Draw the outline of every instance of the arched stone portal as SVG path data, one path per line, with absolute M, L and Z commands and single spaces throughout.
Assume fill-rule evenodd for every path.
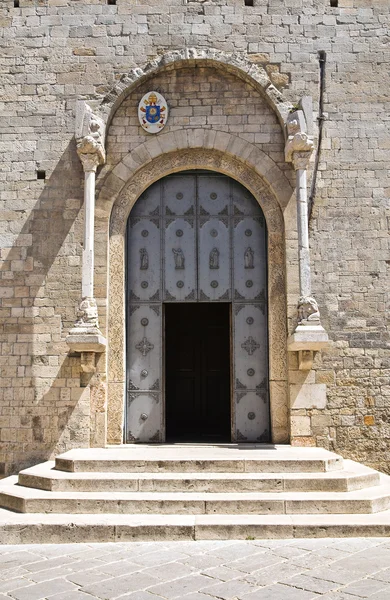
M 289 440 L 288 421 L 287 360 L 285 253 L 284 228 L 282 211 L 276 198 L 268 186 L 255 170 L 237 158 L 215 149 L 188 148 L 159 155 L 137 170 L 119 194 L 114 204 L 110 221 L 109 266 L 108 358 L 108 443 L 121 443 L 123 438 L 123 424 L 126 389 L 125 316 L 125 251 L 126 223 L 132 207 L 140 196 L 152 183 L 169 174 L 190 169 L 204 169 L 219 172 L 231 177 L 246 187 L 256 199 L 264 214 L 268 232 L 268 304 L 269 346 L 269 388 L 270 394 L 271 442 L 282 443 Z

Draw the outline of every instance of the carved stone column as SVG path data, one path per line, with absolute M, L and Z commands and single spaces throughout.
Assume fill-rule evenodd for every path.
M 78 107 L 82 112 L 79 125 L 79 131 L 82 135 L 78 137 L 76 128 L 77 151 L 83 166 L 84 174 L 84 228 L 82 262 L 82 285 L 78 319 L 69 333 L 67 340 L 68 345 L 73 352 L 79 352 L 81 356 L 81 367 L 84 372 L 95 372 L 95 354 L 104 351 L 106 345 L 106 341 L 99 328 L 97 305 L 94 296 L 94 225 L 95 203 L 95 176 L 97 167 L 105 162 L 105 156 L 103 142 L 104 125 L 101 119 L 95 116 L 88 105 L 83 103 Z
M 303 111 L 298 110 L 290 114 L 287 125 L 288 137 L 285 150 L 286 160 L 292 163 L 296 172 L 297 227 L 298 231 L 299 266 L 299 281 L 300 295 L 298 303 L 298 326 L 288 341 L 288 350 L 299 352 L 299 368 L 306 370 L 311 369 L 313 358 L 313 353 L 328 345 L 328 336 L 320 323 L 320 314 L 317 303 L 312 295 L 311 282 L 307 195 L 307 169 L 313 149 L 313 143 L 306 132 L 306 126 Z

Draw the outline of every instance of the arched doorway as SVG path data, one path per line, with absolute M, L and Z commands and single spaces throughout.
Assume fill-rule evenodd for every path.
M 125 440 L 143 442 L 187 439 L 191 441 L 231 441 L 266 442 L 270 439 L 267 312 L 267 236 L 265 220 L 261 208 L 249 191 L 233 179 L 215 172 L 190 171 L 167 176 L 149 187 L 136 202 L 129 217 L 127 231 L 127 394 L 125 428 Z

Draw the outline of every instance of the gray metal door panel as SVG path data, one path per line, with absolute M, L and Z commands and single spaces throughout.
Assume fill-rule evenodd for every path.
M 161 394 L 156 392 L 128 392 L 127 442 L 162 442 L 162 424 L 161 426 L 162 415 L 161 406 L 162 408 Z
M 165 300 L 169 300 L 184 301 L 189 298 L 195 300 L 196 282 L 196 236 L 195 223 L 194 219 L 185 219 L 180 218 L 165 220 L 164 258 L 165 262 L 164 267 L 164 274 Z
M 230 197 L 230 179 L 211 174 L 209 175 L 202 175 L 198 176 L 198 212 L 200 216 L 213 215 L 228 215 L 229 208 L 231 200 Z
M 135 218 L 130 220 L 129 251 L 132 263 L 132 267 L 129 272 L 130 300 L 138 300 L 147 301 L 156 296 L 160 290 L 161 286 L 160 232 L 159 222 L 143 218 Z
M 162 441 L 164 437 L 163 408 L 163 359 L 162 302 L 205 301 L 232 302 L 232 389 L 233 411 L 232 441 L 267 441 L 270 427 L 269 416 L 266 263 L 266 230 L 263 214 L 255 199 L 243 186 L 224 176 L 211 173 L 207 174 L 181 174 L 167 177 L 149 188 L 137 202 L 129 218 L 128 269 L 128 308 L 127 341 L 128 391 L 126 437 L 127 441 Z
M 161 196 L 161 187 L 160 182 L 156 182 L 149 187 L 142 195 L 142 202 L 137 202 L 132 209 L 131 214 L 131 218 L 142 216 L 157 216 L 160 214 Z
M 236 440 L 239 442 L 247 441 L 248 442 L 264 442 L 269 441 L 269 409 L 268 402 L 263 400 L 255 391 L 243 391 L 236 393 L 236 412 L 237 416 L 236 423 Z
M 218 300 L 222 298 L 227 302 L 230 298 L 231 281 L 230 240 L 229 222 L 227 218 L 224 220 L 216 218 L 210 218 L 206 220 L 201 218 L 199 224 L 198 261 L 199 283 L 199 299 L 203 301 Z
M 150 390 L 159 389 L 159 383 L 161 379 L 162 343 L 162 326 L 161 311 L 159 306 L 141 304 L 131 306 L 131 316 L 129 320 L 129 330 L 128 335 L 129 339 L 128 352 L 128 388 L 131 390 Z
M 267 351 L 267 341 L 264 337 L 264 329 L 266 325 L 266 318 L 257 304 L 245 304 L 243 305 L 235 305 L 234 324 L 234 336 L 233 343 L 235 362 L 235 381 L 249 389 L 255 389 L 268 376 Z
M 163 214 L 168 217 L 174 215 L 186 215 L 190 216 L 195 214 L 196 182 L 196 178 L 194 177 L 182 176 L 178 175 L 173 178 L 167 178 L 162 181 L 163 199 Z
M 259 206 L 256 200 L 249 191 L 237 182 L 233 181 L 232 184 L 232 201 L 233 207 L 232 214 L 236 216 L 257 215 L 261 215 L 261 211 L 259 211 Z
M 239 220 L 235 219 L 233 236 L 234 272 L 234 277 L 235 297 L 238 299 L 242 298 L 248 301 L 259 299 L 259 294 L 264 294 L 266 284 L 265 253 L 265 243 L 264 226 L 254 217 L 246 217 Z

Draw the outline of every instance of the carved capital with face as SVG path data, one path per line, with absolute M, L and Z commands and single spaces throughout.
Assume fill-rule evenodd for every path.
M 285 158 L 287 162 L 292 162 L 296 170 L 301 169 L 307 169 L 314 146 L 313 142 L 305 132 L 299 132 L 294 135 L 289 137 L 286 143 L 285 150 Z
M 79 318 L 76 324 L 76 326 L 98 327 L 98 312 L 97 308 L 96 299 L 87 297 L 82 299 L 79 308 Z
M 298 324 L 309 324 L 314 325 L 320 323 L 320 314 L 317 302 L 313 297 L 309 296 L 303 296 L 299 298 L 298 305 Z
M 105 162 L 104 135 L 104 123 L 101 118 L 93 114 L 90 109 L 84 113 L 82 135 L 76 139 L 77 143 L 77 152 L 83 165 L 84 171 L 96 171 L 97 167 Z

